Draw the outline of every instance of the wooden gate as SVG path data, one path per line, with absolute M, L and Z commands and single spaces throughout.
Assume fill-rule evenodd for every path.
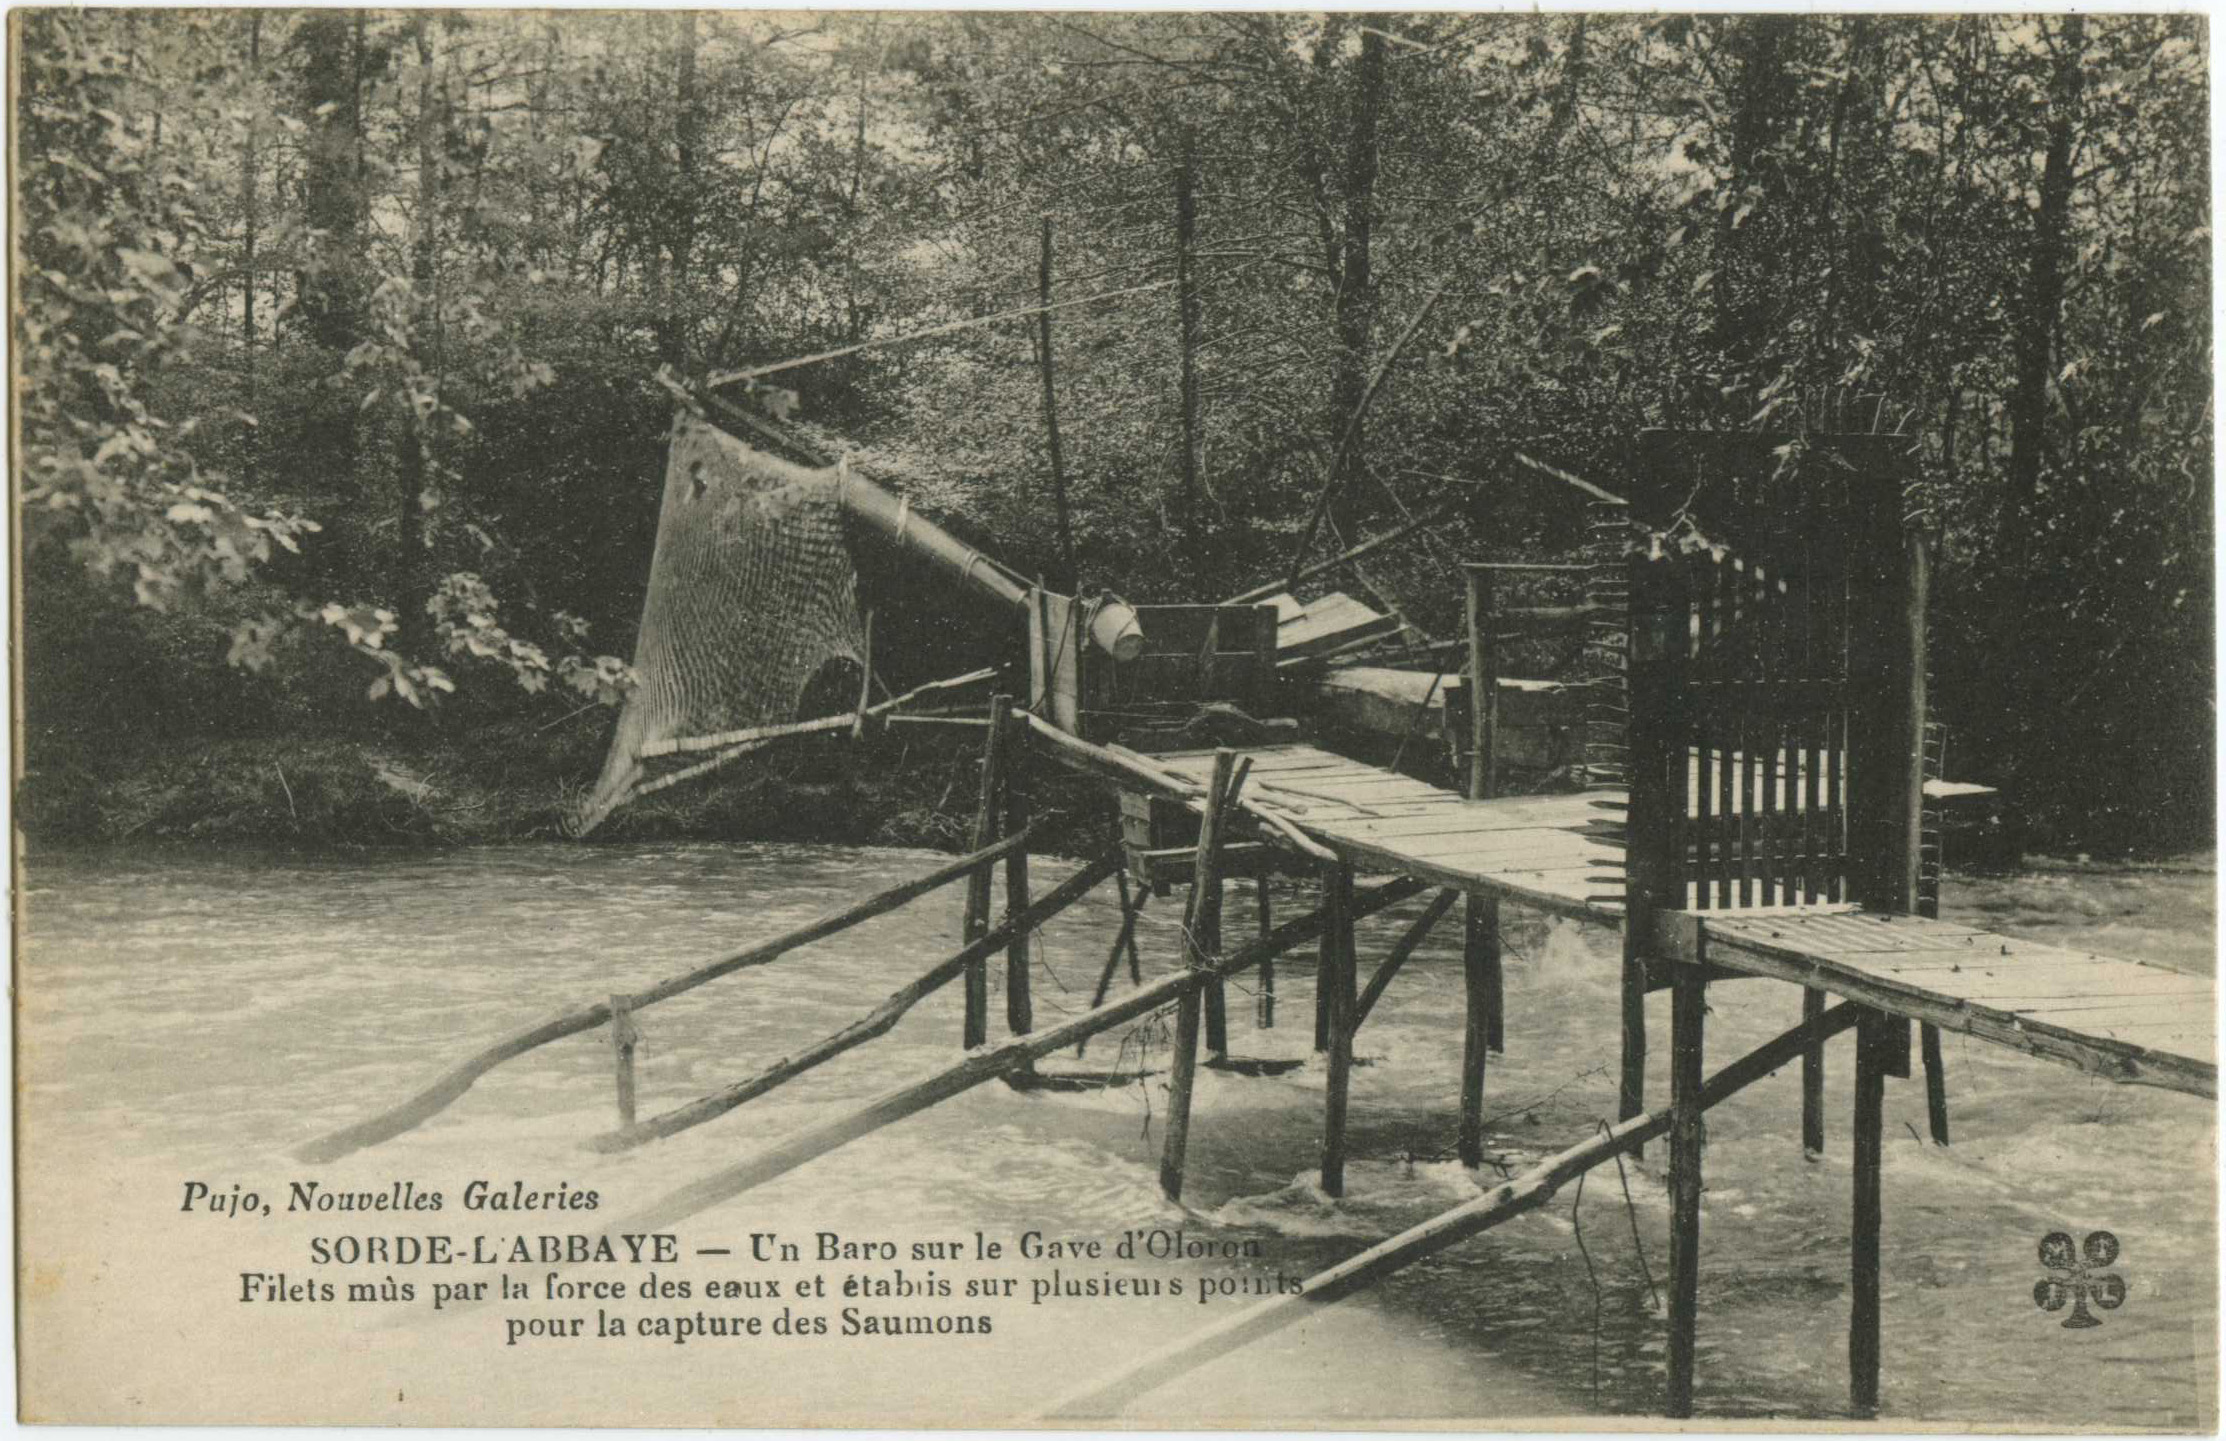
M 1906 440 L 1880 436 L 1787 438 L 1656 433 L 1661 493 L 1683 494 L 1662 532 L 1630 557 L 1630 798 L 1627 885 L 1634 915 L 1646 908 L 1697 909 L 1849 901 L 1904 912 L 1916 902 L 1924 733 L 1924 543 L 1905 523 Z

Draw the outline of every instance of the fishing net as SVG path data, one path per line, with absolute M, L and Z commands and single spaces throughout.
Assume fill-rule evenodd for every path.
M 735 744 L 658 754 L 664 743 L 796 720 L 808 692 L 835 664 L 846 662 L 852 688 L 865 663 L 857 577 L 836 495 L 836 471 L 807 469 L 759 452 L 682 409 L 674 420 L 658 530 L 633 664 L 640 680 L 622 712 L 596 789 L 575 820 L 575 833 L 585 834 L 627 800 L 723 762 L 751 747 Z

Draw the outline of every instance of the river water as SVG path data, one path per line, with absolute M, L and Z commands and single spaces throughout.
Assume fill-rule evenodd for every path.
M 520 845 L 426 855 L 315 857 L 165 850 L 34 853 L 23 868 L 19 997 L 25 1395 L 29 1414 L 92 1420 L 1009 1424 L 1101 1370 L 1246 1303 L 1194 1295 L 1200 1278 L 1273 1288 L 1478 1193 L 1451 1155 L 1462 1026 L 1458 915 L 1401 972 L 1359 1038 L 1347 1197 L 1332 1202 L 1313 1185 L 1324 1081 L 1318 1060 L 1271 1079 L 1201 1073 L 1183 1204 L 1159 1196 L 1160 1078 L 1073 1096 L 983 1086 L 683 1222 L 668 1278 L 941 1275 L 1013 1277 L 1014 1299 L 925 1307 L 990 1317 L 992 1336 L 531 1339 L 505 1346 L 505 1318 L 595 1312 L 537 1303 L 433 1317 L 422 1307 L 241 1301 L 243 1271 L 427 1286 L 432 1268 L 317 1265 L 315 1236 L 588 1231 L 594 1217 L 463 1213 L 467 1180 L 596 1190 L 606 1220 L 957 1056 L 959 988 L 928 998 L 889 1035 L 696 1131 L 617 1157 L 579 1147 L 612 1123 L 611 1049 L 600 1030 L 551 1045 L 498 1069 L 423 1128 L 324 1168 L 289 1160 L 291 1147 L 393 1102 L 471 1049 L 560 1008 L 647 983 L 844 905 L 938 863 L 928 853 L 792 847 Z M 1892 1420 L 2048 1429 L 2216 1427 L 2215 1108 L 1948 1037 L 1954 1146 L 1926 1145 L 1922 1081 L 1889 1083 L 1885 1172 L 1884 1409 Z M 1667 1209 L 1658 1146 L 1620 1178 L 1609 1166 L 1538 1210 L 1132 1403 L 1121 1424 L 1417 1424 L 1643 1416 L 1660 1408 Z M 1791 1069 L 1709 1113 L 1697 1401 L 1703 1417 L 1829 1420 L 1845 1416 L 1851 1039 L 1830 1049 L 1827 1153 L 1803 1159 Z M 740 1078 L 845 1023 L 958 944 L 958 889 L 644 1012 L 639 1075 L 644 1116 Z M 1507 1050 L 1488 1074 L 1491 1147 L 1512 1169 L 1581 1138 L 1614 1108 L 1615 937 L 1509 911 Z M 1948 885 L 1945 910 L 2021 934 L 2208 971 L 2215 965 L 2210 873 L 2071 867 Z M 2035 1309 L 2042 1235 L 2115 1232 L 2129 1299 L 2090 1330 Z M 1085 1008 L 1117 914 L 1108 887 L 1051 924 L 1035 946 L 1038 1021 Z M 823 1229 L 854 1239 L 1001 1241 L 1004 1262 L 754 1264 L 750 1236 L 771 1234 L 811 1249 Z M 1253 981 L 1231 994 L 1233 1049 L 1243 1055 L 1308 1056 L 1312 949 L 1279 965 L 1279 1025 L 1257 1030 Z M 1798 992 L 1760 980 L 1713 991 L 1710 1069 L 1798 1020 Z M 346 1190 L 439 1189 L 440 1215 L 287 1215 L 292 1180 Z M 1200 1257 L 1015 1261 L 1026 1231 L 1062 1238 L 1181 1240 Z M 1188 1286 L 1183 1296 L 1029 1300 L 1054 1272 Z M 1164 1023 L 1093 1041 L 1091 1063 L 1132 1072 L 1164 1063 Z M 193 1180 L 277 1201 L 270 1219 L 180 1210 Z M 1177 957 L 1176 899 L 1155 903 L 1139 931 L 1148 974 Z M 766 1303 L 610 1304 L 613 1313 L 840 1312 L 791 1300 Z M 1417 900 L 1363 925 L 1364 969 L 1421 907 Z M 1231 895 L 1230 932 L 1252 925 L 1249 888 Z M 1667 1096 L 1666 1044 L 1657 1044 L 1650 1096 Z M 571 1270 L 639 1284 L 642 1266 Z M 1649 1024 L 1667 1038 L 1666 996 L 1654 997 Z M 509 1268 L 536 1287 L 552 1267 Z

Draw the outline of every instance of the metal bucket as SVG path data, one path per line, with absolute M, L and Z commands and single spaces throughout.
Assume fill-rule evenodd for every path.
M 1144 652 L 1145 638 L 1134 610 L 1124 602 L 1114 598 L 1108 598 L 1091 613 L 1089 628 L 1091 641 L 1119 662 L 1133 661 Z

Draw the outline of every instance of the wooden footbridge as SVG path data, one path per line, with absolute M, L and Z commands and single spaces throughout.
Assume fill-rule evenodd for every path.
M 408 1130 L 458 1099 L 485 1070 L 556 1038 L 606 1026 L 613 1038 L 621 1124 L 591 1144 L 623 1150 L 711 1120 L 883 1033 L 944 984 L 964 986 L 963 1054 L 949 1066 L 767 1145 L 611 1226 L 666 1226 L 993 1077 L 1037 1087 L 1088 1083 L 1059 1058 L 1094 1035 L 1171 1006 L 1176 1010 L 1160 1177 L 1170 1197 L 1182 1191 L 1200 1054 L 1230 1066 L 1225 982 L 1255 970 L 1270 1025 L 1276 960 L 1313 942 L 1315 1047 L 1327 1057 L 1320 1187 L 1343 1194 L 1354 1035 L 1433 925 L 1464 904 L 1464 1049 L 1456 1129 L 1461 1160 L 1481 1164 L 1487 1057 L 1504 1045 L 1500 912 L 1510 905 L 1617 930 L 1623 939 L 1620 1059 L 1620 1123 L 1433 1219 L 1059 1399 L 1046 1416 L 1092 1417 L 1544 1201 L 1590 1168 L 1666 1136 L 1672 1204 L 1665 1412 L 1692 1414 L 1700 1273 L 1703 1112 L 1744 1087 L 1798 1062 L 1802 1144 L 1822 1148 L 1825 1043 L 1855 1031 L 1849 1343 L 1851 1413 L 1879 1411 L 1883 1090 L 1922 1056 L 1935 1141 L 1949 1140 L 1939 1035 L 1954 1032 L 2117 1081 L 2216 1098 L 2212 978 L 2032 942 L 1937 918 L 1936 734 L 1926 715 L 1927 538 L 1905 519 L 1906 462 L 1887 436 L 1803 437 L 1806 479 L 1788 490 L 1779 437 L 1649 436 L 1656 491 L 1685 501 L 1648 523 L 1605 504 L 1590 559 L 1552 567 L 1583 578 L 1581 602 L 1520 612 L 1492 603 L 1508 567 L 1470 566 L 1469 636 L 1462 650 L 1463 789 L 1447 789 L 1310 744 L 1305 712 L 1342 627 L 1392 634 L 1365 605 L 1305 605 L 1260 592 L 1229 606 L 1124 606 L 1124 647 L 1087 644 L 1100 607 L 1035 589 L 1028 592 L 1028 700 L 990 702 L 972 853 L 879 897 L 639 992 L 581 1006 L 490 1046 L 394 1109 L 301 1150 L 323 1161 Z M 663 1116 L 636 1117 L 630 1051 L 645 1008 L 963 881 L 966 944 L 840 1032 Z M 1581 790 L 1500 796 L 1498 636 L 1526 620 L 1579 634 L 1593 663 L 1571 686 L 1584 719 Z M 1122 887 L 1123 917 L 1093 1009 L 1039 1029 L 1031 1006 L 1029 932 L 1103 882 Z M 1032 890 L 1029 776 L 1050 762 L 1088 773 L 1119 794 L 1123 834 L 1056 887 Z M 1751 977 L 1802 987 L 1804 1021 L 1710 1074 L 1706 1062 L 1707 988 Z M 1226 887 L 1273 873 L 1319 888 L 1316 908 L 1275 925 L 1261 891 L 1258 934 L 1237 944 L 1222 935 Z M 1148 897 L 1187 882 L 1183 967 L 1147 982 L 1135 965 L 1134 919 Z M 1362 985 L 1355 922 L 1425 894 L 1423 910 Z M 1646 994 L 1670 990 L 1670 1097 L 1648 1109 Z M 1005 1037 L 992 1038 L 990 970 L 1002 953 Z M 1305 652 L 1292 667 L 1278 635 L 1294 626 Z M 1136 984 L 1112 993 L 1125 949 Z M 1200 720 L 1236 733 L 1199 745 Z

